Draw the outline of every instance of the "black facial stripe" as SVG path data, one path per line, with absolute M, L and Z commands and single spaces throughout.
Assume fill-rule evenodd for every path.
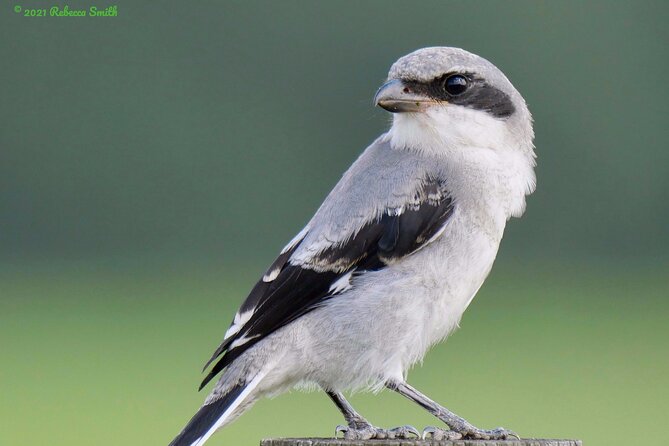
M 487 112 L 498 118 L 505 118 L 511 115 L 515 112 L 515 108 L 509 96 L 500 90 L 485 83 L 481 82 L 480 84 L 475 84 L 467 91 L 461 95 L 452 98 L 449 102 L 454 104 L 461 105 L 478 110 L 482 110 Z
M 491 86 L 481 79 L 477 78 L 471 74 L 463 74 L 469 81 L 469 87 L 464 93 L 454 96 L 449 94 L 444 88 L 444 83 L 448 77 L 456 73 L 450 73 L 427 82 L 422 82 L 410 80 L 403 80 L 405 86 L 415 93 L 422 94 L 436 100 L 446 101 L 451 104 L 464 106 L 472 109 L 485 111 L 497 118 L 505 118 L 511 115 L 516 111 L 509 95 L 496 88 Z

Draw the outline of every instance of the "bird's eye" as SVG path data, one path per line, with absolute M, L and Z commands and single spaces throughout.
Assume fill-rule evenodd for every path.
M 462 94 L 468 87 L 468 79 L 462 75 L 457 74 L 449 76 L 445 81 L 444 88 L 447 93 L 454 96 Z

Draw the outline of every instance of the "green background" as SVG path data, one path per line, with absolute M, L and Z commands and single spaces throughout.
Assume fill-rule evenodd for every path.
M 587 446 L 658 442 L 665 432 L 669 407 L 669 126 L 667 122 L 668 12 L 667 2 L 566 1 L 312 2 L 67 2 L 71 9 L 118 4 L 118 18 L 22 17 L 13 8 L 45 8 L 66 3 L 17 0 L 0 5 L 0 445 L 166 445 L 201 403 L 199 368 L 219 341 L 237 305 L 280 248 L 302 227 L 346 168 L 389 123 L 388 115 L 370 101 L 393 60 L 419 47 L 437 45 L 460 46 L 488 58 L 501 68 L 525 97 L 535 118 L 538 187 L 523 218 L 510 223 L 495 269 L 450 340 L 434 349 L 409 377 L 412 384 L 481 427 L 506 426 L 526 436 L 582 438 Z M 252 445 L 266 436 L 328 436 L 342 419 L 325 396 L 295 392 L 261 403 L 211 440 L 211 445 Z M 397 395 L 354 395 L 357 409 L 378 425 L 413 424 L 421 428 L 436 421 Z

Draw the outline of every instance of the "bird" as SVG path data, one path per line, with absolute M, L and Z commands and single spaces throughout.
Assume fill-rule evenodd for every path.
M 493 267 L 507 221 L 524 213 L 527 197 L 536 189 L 533 119 L 524 99 L 500 69 L 484 58 L 459 48 L 442 46 L 421 48 L 396 60 L 374 98 L 374 104 L 391 113 L 391 127 L 370 144 L 344 174 L 306 225 L 281 251 L 244 300 L 203 371 L 209 370 L 200 387 L 219 377 L 204 403 L 169 446 L 202 446 L 214 433 L 234 420 L 261 398 L 300 388 L 321 388 L 340 410 L 347 425 L 338 425 L 334 433 L 350 440 L 418 437 L 440 439 L 507 439 L 518 435 L 504 428 L 481 430 L 408 384 L 407 373 L 436 344 L 446 339 L 459 325 L 460 319 Z M 386 429 L 372 425 L 345 399 L 344 392 L 393 390 L 429 411 L 446 426 L 425 428 L 422 434 L 409 425 Z

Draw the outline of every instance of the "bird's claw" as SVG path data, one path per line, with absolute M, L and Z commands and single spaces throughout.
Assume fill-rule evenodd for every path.
M 339 438 L 339 432 L 343 433 L 343 440 L 366 440 L 374 438 L 379 438 L 375 435 L 377 434 L 377 430 L 370 425 L 366 426 L 358 427 L 338 425 L 335 430 L 335 438 Z
M 505 440 L 513 437 L 514 438 L 520 439 L 519 435 L 512 431 L 500 427 L 495 429 L 490 430 L 476 429 L 478 428 L 469 429 L 467 432 L 463 433 L 465 438 L 473 439 L 490 440 Z
M 337 425 L 335 429 L 334 437 L 335 439 L 339 437 L 339 434 L 340 432 L 344 434 L 345 436 L 345 433 L 350 429 L 346 426 L 342 425 Z
M 507 439 L 512 437 L 518 440 L 521 440 L 521 437 L 516 433 L 514 431 L 508 430 L 505 429 L 500 427 L 500 428 L 495 429 L 504 432 L 505 435 Z
M 421 439 L 425 440 L 429 438 L 433 440 L 439 441 L 444 440 L 458 440 L 462 438 L 462 435 L 456 431 L 443 429 L 431 426 L 427 426 L 422 432 Z
M 418 439 L 422 438 L 420 432 L 414 427 L 410 425 L 405 425 L 398 427 L 394 428 L 387 431 L 389 435 L 388 434 L 388 438 L 392 439 L 397 438 L 408 439 L 412 435 Z
M 355 427 L 338 425 L 335 430 L 335 438 L 339 438 L 339 433 L 343 433 L 343 438 L 346 440 L 358 440 L 381 439 L 408 439 L 412 436 L 418 438 L 422 438 L 419 432 L 415 427 L 408 425 L 398 427 L 390 429 L 377 428 L 370 425 L 359 427 Z
M 467 427 L 451 429 L 450 430 L 429 426 L 423 430 L 422 439 L 430 438 L 437 441 L 442 440 L 474 439 L 481 440 L 505 440 L 513 437 L 520 440 L 519 435 L 512 431 L 500 427 L 492 430 L 484 430 L 473 427 Z

